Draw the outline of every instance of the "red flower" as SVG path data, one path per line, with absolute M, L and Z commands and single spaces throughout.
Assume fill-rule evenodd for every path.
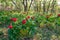
M 26 20 L 22 20 L 22 24 L 26 24 Z
M 28 20 L 30 17 L 31 16 L 27 16 Z
M 12 27 L 12 25 L 10 25 L 7 27 L 11 29 Z
M 16 22 L 17 20 L 17 18 L 11 18 L 12 21 Z
M 57 15 L 60 17 L 60 14 Z
M 31 17 L 29 16 L 27 16 L 26 19 L 27 20 Z

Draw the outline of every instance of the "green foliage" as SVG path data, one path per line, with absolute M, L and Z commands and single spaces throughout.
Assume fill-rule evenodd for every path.
M 30 0 L 0 0 L 0 3 L 2 3 L 1 6 L 5 6 L 4 7 L 3 11 L 0 11 L 0 27 L 6 27 L 8 30 L 8 39 L 11 40 L 21 40 L 25 38 L 35 37 L 33 36 L 37 34 L 37 33 L 41 34 L 41 38 L 43 38 L 40 40 L 49 40 L 52 34 L 53 36 L 53 34 L 59 36 L 60 34 L 60 14 L 55 15 L 57 14 L 52 14 L 57 12 L 57 1 L 55 0 L 52 1 L 52 0 L 47 1 L 49 0 L 31 0 L 31 3 Z M 49 39 L 45 38 L 46 39 L 42 39 L 45 37 L 49 37 Z M 5 8 L 9 10 L 8 11 L 4 11 Z M 15 11 L 10 11 L 9 9 L 13 9 Z M 1 31 L 0 35 L 3 34 Z M 24 13 L 23 11 L 24 8 Z M 26 6 L 25 4 L 26 2 Z M 20 11 L 17 11 L 18 10 Z M 31 17 L 28 17 L 29 16 Z
M 42 30 L 39 29 L 46 29 L 49 30 L 51 32 L 58 34 L 60 35 L 59 28 L 58 27 L 60 26 L 60 17 L 58 16 L 59 14 L 55 15 L 54 14 L 40 14 L 38 11 L 37 13 L 34 13 L 33 12 L 28 14 L 26 13 L 26 14 L 23 14 L 24 13 L 12 12 L 12 11 L 8 12 L 7 11 L 2 11 L 0 12 L 1 13 L 0 16 L 1 18 L 0 18 L 0 21 L 1 23 L 0 24 L 1 27 L 8 27 L 11 24 L 12 25 L 12 28 L 11 29 L 10 28 L 8 28 L 8 36 L 10 40 L 19 40 L 19 38 L 32 37 L 37 33 L 43 30 Z M 17 21 L 15 22 L 11 20 L 11 18 L 17 18 Z M 22 24 L 22 20 L 26 20 L 26 23 L 25 24 Z M 29 19 L 26 19 L 29 16 L 31 17 Z M 34 18 L 32 19 L 32 17 Z M 56 28 L 58 28 L 58 30 Z M 57 26 L 59 26 L 57 27 Z M 33 15 L 34 14 L 34 15 Z M 4 16 L 3 16 L 4 15 Z M 7 16 L 6 16 L 7 15 Z M 3 17 L 3 18 L 2 17 Z

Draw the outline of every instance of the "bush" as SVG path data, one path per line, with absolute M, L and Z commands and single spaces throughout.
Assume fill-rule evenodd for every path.
M 3 26 L 3 23 L 5 25 L 5 28 L 7 26 L 8 27 L 8 37 L 9 37 L 9 40 L 18 40 L 19 38 L 25 38 L 26 36 L 28 39 L 29 37 L 33 37 L 34 35 L 41 31 L 40 29 L 44 29 L 44 28 L 52 32 L 54 32 L 58 35 L 60 35 L 60 32 L 59 32 L 59 26 L 60 26 L 60 14 L 55 15 L 55 14 L 41 14 L 37 12 L 37 13 L 35 13 L 35 14 L 34 13 L 24 14 L 23 13 L 14 12 L 13 14 L 12 12 L 6 12 L 6 13 L 3 11 L 0 12 L 1 14 L 0 14 L 1 15 L 0 17 L 1 17 L 0 22 L 2 23 L 0 25 Z M 58 31 L 57 28 L 58 28 Z M 8 13 L 9 13 L 9 14 Z M 34 14 L 34 15 L 33 14 Z M 3 16 L 4 15 L 4 16 Z M 2 18 L 3 17 L 3 18 Z

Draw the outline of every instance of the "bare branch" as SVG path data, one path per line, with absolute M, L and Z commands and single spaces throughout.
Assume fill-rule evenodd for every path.
M 11 0 L 14 5 L 19 9 L 20 9 L 17 5 L 13 0 Z
M 33 2 L 33 0 L 31 0 L 31 2 L 29 8 L 29 10 Z

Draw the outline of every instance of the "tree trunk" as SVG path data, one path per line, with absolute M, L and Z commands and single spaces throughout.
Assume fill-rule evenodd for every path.
M 25 12 L 29 10 L 27 10 L 27 4 L 28 6 L 27 1 L 28 0 L 23 0 L 24 10 Z

